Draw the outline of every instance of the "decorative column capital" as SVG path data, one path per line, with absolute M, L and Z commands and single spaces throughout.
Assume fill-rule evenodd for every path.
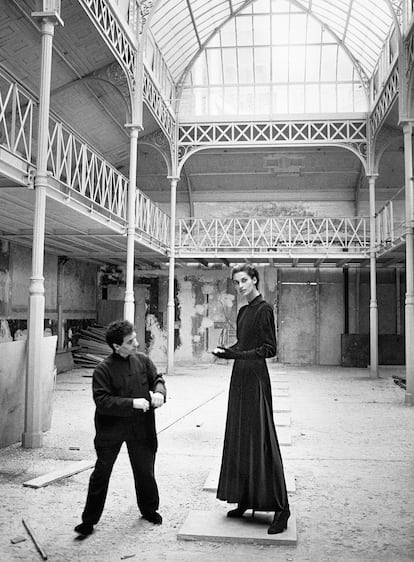
M 38 19 L 44 22 L 48 22 L 54 25 L 60 25 L 64 28 L 64 23 L 58 12 L 59 11 L 53 10 L 55 11 L 46 11 L 32 12 L 31 15 L 33 18 Z
M 139 132 L 143 131 L 144 129 L 144 128 L 141 124 L 131 123 L 127 123 L 123 126 L 125 126 L 125 128 L 132 130 L 136 130 Z

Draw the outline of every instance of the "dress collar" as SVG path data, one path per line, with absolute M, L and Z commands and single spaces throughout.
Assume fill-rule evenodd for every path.
M 263 301 L 263 298 L 261 294 L 260 293 L 249 303 L 247 304 L 250 306 L 254 306 L 258 304 Z

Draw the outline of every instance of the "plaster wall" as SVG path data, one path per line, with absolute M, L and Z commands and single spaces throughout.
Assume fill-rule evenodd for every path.
M 210 202 L 194 203 L 194 213 L 195 217 L 204 218 L 229 218 L 233 217 L 238 218 L 265 217 L 284 217 L 288 216 L 295 217 L 299 216 L 328 217 L 350 217 L 355 215 L 354 203 L 351 201 L 303 201 L 290 200 L 284 196 L 283 201 L 274 202 L 272 201 L 260 201 L 260 194 L 256 197 L 259 201 L 255 203 L 244 201 L 238 203 L 232 202 Z

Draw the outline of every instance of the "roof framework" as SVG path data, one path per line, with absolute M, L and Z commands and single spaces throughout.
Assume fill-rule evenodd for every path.
M 368 102 L 368 84 L 375 69 L 385 41 L 398 20 L 395 12 L 401 2 L 385 0 L 240 0 L 164 0 L 156 3 L 150 22 L 150 30 L 183 100 L 179 116 L 190 119 L 198 115 L 256 115 L 261 114 L 351 112 L 366 111 Z M 303 98 L 311 100 L 307 107 L 294 102 Z M 306 75 L 306 69 L 313 69 L 312 75 Z

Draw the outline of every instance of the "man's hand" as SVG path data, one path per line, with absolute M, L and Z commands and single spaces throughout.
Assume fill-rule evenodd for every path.
M 145 412 L 148 411 L 150 406 L 149 401 L 144 398 L 134 398 L 133 401 L 133 408 L 136 409 L 141 409 Z
M 164 403 L 164 395 L 158 392 L 154 392 L 150 391 L 151 401 L 151 403 L 152 407 L 156 408 L 161 407 Z

